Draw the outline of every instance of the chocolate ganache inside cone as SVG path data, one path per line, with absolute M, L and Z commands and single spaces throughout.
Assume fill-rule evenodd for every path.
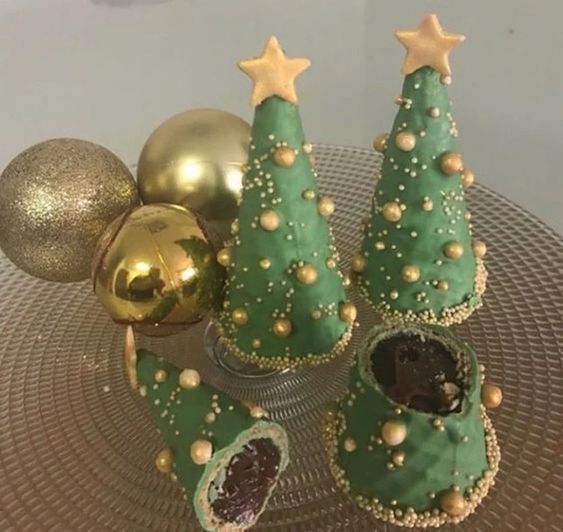
M 216 516 L 229 523 L 238 524 L 253 522 L 262 509 L 271 490 L 277 479 L 281 455 L 277 446 L 268 438 L 257 438 L 247 442 L 239 452 L 233 456 L 224 470 L 224 474 L 217 475 L 209 488 L 209 495 L 213 512 Z
M 387 395 L 396 402 L 419 411 L 443 415 L 460 411 L 463 397 L 463 386 L 459 381 L 455 359 L 446 345 L 434 339 L 417 334 L 400 334 L 378 342 L 371 356 L 373 374 Z

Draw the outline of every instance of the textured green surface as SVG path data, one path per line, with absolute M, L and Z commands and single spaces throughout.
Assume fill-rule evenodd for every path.
M 382 305 L 388 310 L 420 312 L 427 309 L 439 317 L 443 310 L 466 302 L 472 307 L 480 303 L 475 288 L 476 263 L 471 244 L 469 225 L 464 217 L 466 210 L 465 196 L 459 172 L 448 177 L 440 169 L 440 156 L 446 152 L 456 152 L 456 129 L 450 111 L 450 104 L 446 88 L 440 81 L 440 74 L 426 66 L 405 77 L 402 96 L 412 102 L 409 110 L 403 103 L 398 113 L 389 137 L 382 168 L 376 187 L 370 220 L 366 228 L 362 245 L 362 254 L 367 258 L 367 269 L 357 277 L 375 307 Z M 398 202 L 406 207 L 399 222 L 388 222 L 380 212 L 386 202 Z M 413 132 L 416 137 L 416 147 L 410 152 L 401 151 L 395 144 L 396 135 L 402 131 Z M 443 252 L 444 245 L 453 240 L 463 243 L 464 255 L 456 260 L 447 258 Z M 408 283 L 400 276 L 403 265 L 417 265 L 422 274 L 417 282 Z M 422 209 L 425 196 L 433 202 L 433 208 L 430 212 Z M 449 290 L 439 290 L 436 286 L 438 280 L 447 280 Z M 440 111 L 440 117 L 432 118 L 428 110 L 436 106 Z M 383 242 L 385 249 L 377 251 L 375 242 Z M 398 295 L 395 300 L 389 296 L 395 289 Z
M 411 507 L 418 511 L 437 508 L 440 493 L 454 485 L 460 486 L 462 494 L 466 488 L 474 486 L 477 479 L 481 478 L 488 467 L 485 445 L 485 436 L 480 411 L 480 392 L 481 388 L 476 356 L 469 346 L 460 341 L 449 330 L 442 327 L 413 328 L 402 331 L 425 331 L 426 335 L 444 341 L 457 352 L 464 353 L 468 362 L 469 384 L 461 412 L 440 417 L 446 430 L 442 431 L 433 428 L 433 421 L 437 416 L 401 407 L 402 413 L 397 416 L 395 409 L 400 406 L 389 399 L 382 391 L 369 370 L 364 369 L 376 342 L 386 336 L 385 327 L 381 326 L 374 329 L 358 354 L 356 364 L 352 370 L 348 393 L 340 403 L 341 412 L 344 416 L 346 428 L 338 439 L 337 464 L 344 469 L 349 482 L 352 496 L 377 497 L 384 506 L 390 506 L 392 500 L 396 500 L 399 508 Z M 381 425 L 392 418 L 406 423 L 407 437 L 400 445 L 392 447 L 384 443 L 378 444 L 374 440 L 381 436 Z M 387 465 L 390 461 L 389 450 L 399 450 L 405 453 L 404 466 L 390 470 Z M 343 447 L 343 441 L 351 436 L 358 446 L 354 452 L 347 452 Z M 435 499 L 428 498 L 429 491 L 437 495 Z
M 171 449 L 174 457 L 173 470 L 181 484 L 195 503 L 197 488 L 201 481 L 202 477 L 212 473 L 216 462 L 227 453 L 235 453 L 241 450 L 242 444 L 236 441 L 246 429 L 275 426 L 284 434 L 283 429 L 277 424 L 251 417 L 248 408 L 212 387 L 202 383 L 195 389 L 181 389 L 178 384 L 178 378 L 181 370 L 146 350 L 140 349 L 137 353 L 137 374 L 139 385 L 144 387 L 150 410 L 167 447 Z M 191 444 L 198 439 L 209 440 L 213 445 L 214 454 L 212 459 L 207 465 L 197 465 L 191 460 L 190 451 Z M 287 441 L 281 442 L 282 463 L 279 471 L 284 469 L 287 458 Z M 162 369 L 167 372 L 167 380 L 162 383 L 155 383 L 155 373 Z M 214 411 L 217 419 L 211 423 L 206 423 L 204 417 Z M 196 504 L 196 510 L 201 520 L 202 510 Z
M 239 233 L 231 247 L 232 263 L 228 269 L 228 279 L 226 293 L 226 311 L 219 317 L 228 341 L 244 353 L 266 358 L 287 356 L 291 358 L 330 353 L 347 328 L 347 324 L 339 318 L 338 307 L 346 298 L 339 268 L 330 269 L 325 263 L 328 258 L 337 258 L 327 222 L 318 212 L 318 189 L 315 173 L 308 155 L 303 151 L 304 137 L 298 107 L 274 95 L 256 108 L 249 158 L 249 171 L 245 178 L 243 195 L 239 216 Z M 295 163 L 289 168 L 277 166 L 273 159 L 273 151 L 279 143 L 286 144 L 297 151 Z M 319 273 L 318 279 L 312 286 L 299 283 L 294 270 L 301 261 L 314 265 Z M 260 227 L 259 218 L 264 209 L 273 209 L 280 215 L 280 227 L 270 233 Z M 279 338 L 271 330 L 275 318 L 289 318 L 294 329 L 289 337 Z M 248 324 L 238 327 L 232 323 L 230 310 L 243 307 L 247 310 L 249 317 Z M 308 189 L 315 191 L 316 199 L 308 200 L 303 198 L 303 192 Z M 259 261 L 265 258 L 271 260 L 271 267 L 266 271 L 259 266 Z M 310 315 L 315 308 L 322 311 L 322 317 L 316 320 Z M 261 345 L 258 349 L 252 346 L 253 339 L 260 339 Z

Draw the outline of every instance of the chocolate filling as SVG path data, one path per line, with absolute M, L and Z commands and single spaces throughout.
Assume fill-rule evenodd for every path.
M 280 451 L 271 439 L 261 438 L 251 440 L 245 444 L 240 452 L 233 455 L 225 469 L 225 474 L 217 476 L 210 484 L 209 493 L 212 509 L 215 515 L 227 522 L 240 525 L 253 522 L 262 509 L 266 499 L 276 481 L 281 457 Z
M 463 387 L 457 376 L 456 363 L 450 350 L 442 342 L 416 334 L 399 334 L 378 342 L 371 356 L 373 374 L 389 398 L 398 403 L 423 412 L 445 415 L 461 411 L 462 391 Z

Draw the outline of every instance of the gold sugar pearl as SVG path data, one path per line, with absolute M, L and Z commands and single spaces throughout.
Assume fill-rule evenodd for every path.
M 414 134 L 410 132 L 406 131 L 402 131 L 396 135 L 395 140 L 396 145 L 401 151 L 408 152 L 412 151 L 416 145 L 416 138 Z
M 446 291 L 449 289 L 449 283 L 445 280 L 439 280 L 436 286 L 439 290 Z
M 311 154 L 313 150 L 313 147 L 311 143 L 309 143 L 305 142 L 302 147 L 305 154 Z
M 263 229 L 267 231 L 273 231 L 277 230 L 280 224 L 280 218 L 277 212 L 273 210 L 269 209 L 263 211 L 260 216 L 260 224 Z
M 307 200 L 310 201 L 315 199 L 316 195 L 315 191 L 311 189 L 307 189 L 302 193 L 302 197 Z
M 234 236 L 238 234 L 239 232 L 239 221 L 240 220 L 236 219 L 232 222 L 231 227 L 231 234 Z
M 268 258 L 264 258 L 259 261 L 259 263 L 260 267 L 265 270 L 268 270 L 271 266 L 271 262 Z
M 377 152 L 382 153 L 386 150 L 389 137 L 389 134 L 385 133 L 384 133 L 375 137 L 373 141 L 373 147 Z
M 308 285 L 313 284 L 317 281 L 318 277 L 318 271 L 314 265 L 308 263 L 297 268 L 296 273 L 298 280 L 302 283 Z
M 478 240 L 474 240 L 472 244 L 473 251 L 476 257 L 481 259 L 486 255 L 487 249 L 485 242 Z
M 357 311 L 356 307 L 353 302 L 348 301 L 340 305 L 339 312 L 339 316 L 341 320 L 349 324 L 353 323 L 357 317 Z
M 248 321 L 249 317 L 247 312 L 245 308 L 240 308 L 234 309 L 231 314 L 232 320 L 235 325 L 240 326 L 245 325 Z
M 198 387 L 201 382 L 201 378 L 199 372 L 193 369 L 184 369 L 180 374 L 178 383 L 181 388 L 186 389 L 193 389 Z
M 318 211 L 321 216 L 325 217 L 329 217 L 334 213 L 335 209 L 335 205 L 334 201 L 331 197 L 327 196 L 321 196 L 318 201 Z
M 460 258 L 464 254 L 464 250 L 463 246 L 460 242 L 456 241 L 451 241 L 446 244 L 444 248 L 444 253 L 446 257 L 456 260 Z
M 336 268 L 337 264 L 335 259 L 333 258 L 328 258 L 325 263 L 326 265 L 329 269 L 333 269 Z
M 344 440 L 343 445 L 344 449 L 348 452 L 352 452 L 356 450 L 357 446 L 357 445 L 354 439 L 350 437 L 349 437 Z
M 381 431 L 381 437 L 385 443 L 391 446 L 396 446 L 402 443 L 405 439 L 407 435 L 407 428 L 405 424 L 401 421 L 395 420 L 389 420 L 383 424 Z
M 168 474 L 172 471 L 173 455 L 171 449 L 165 448 L 158 453 L 155 460 L 155 465 L 159 472 Z
M 462 494 L 457 491 L 449 490 L 440 497 L 440 508 L 449 515 L 453 517 L 457 517 L 463 515 L 466 509 L 466 503 L 464 498 Z
M 274 156 L 274 161 L 278 166 L 286 168 L 291 167 L 295 163 L 296 157 L 295 151 L 291 148 L 287 146 L 281 146 L 275 149 Z
M 211 442 L 207 440 L 202 439 L 194 441 L 190 448 L 190 455 L 193 462 L 198 465 L 204 465 L 208 463 L 212 456 L 213 452 L 213 448 Z
M 399 204 L 395 202 L 388 202 L 383 205 L 382 210 L 383 217 L 388 221 L 392 222 L 396 222 L 400 220 L 402 216 L 402 211 Z
M 229 249 L 227 248 L 222 248 L 217 254 L 217 262 L 223 266 L 226 267 L 231 263 L 231 253 Z
M 262 344 L 260 339 L 256 338 L 252 340 L 252 346 L 255 350 L 256 349 L 260 348 Z
M 440 158 L 440 168 L 443 173 L 449 176 L 461 171 L 463 167 L 463 162 L 460 154 L 452 152 L 445 152 Z
M 256 419 L 260 419 L 268 415 L 267 414 L 267 413 L 262 407 L 258 406 L 252 406 L 249 411 L 251 417 L 252 417 Z
M 283 319 L 276 319 L 273 324 L 273 331 L 276 336 L 281 337 L 287 337 L 291 334 L 292 330 L 292 326 L 291 322 L 287 319 L 281 318 Z
M 162 369 L 160 369 L 155 372 L 154 377 L 154 378 L 157 383 L 161 383 L 165 382 L 168 376 L 167 372 Z
M 499 386 L 487 383 L 482 386 L 481 394 L 481 398 L 483 405 L 487 408 L 495 408 L 499 406 L 502 402 L 503 397 L 502 390 Z
M 429 199 L 423 202 L 422 207 L 424 211 L 429 212 L 433 210 L 433 201 Z
M 474 172 L 469 169 L 464 169 L 462 172 L 462 184 L 465 189 L 466 189 L 470 188 L 473 184 L 475 180 Z
M 366 258 L 359 254 L 355 254 L 357 255 L 354 255 L 351 262 L 351 266 L 353 270 L 354 271 L 358 273 L 365 271 L 366 267 Z
M 391 456 L 391 460 L 394 465 L 398 467 L 402 466 L 404 465 L 405 457 L 405 453 L 402 451 L 396 450 L 392 452 Z
M 404 265 L 401 270 L 401 275 L 404 280 L 409 283 L 415 282 L 419 280 L 421 275 L 421 272 L 419 267 L 415 265 Z

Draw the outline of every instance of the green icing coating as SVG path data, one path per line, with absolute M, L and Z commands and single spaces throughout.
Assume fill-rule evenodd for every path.
M 137 351 L 137 378 L 140 392 L 146 399 L 159 431 L 173 455 L 172 471 L 192 501 L 201 525 L 207 530 L 221 530 L 222 523 L 213 515 L 209 506 L 209 482 L 221 474 L 230 457 L 240 451 L 245 443 L 254 438 L 270 438 L 280 450 L 281 458 L 278 475 L 284 470 L 288 463 L 288 440 L 284 429 L 278 424 L 251 416 L 249 408 L 209 385 L 201 383 L 196 388 L 186 389 L 180 387 L 179 378 L 182 370 L 147 350 L 141 349 Z M 206 465 L 198 465 L 192 460 L 190 452 L 191 445 L 197 440 L 209 440 L 213 447 L 213 456 Z M 160 370 L 164 370 L 167 375 L 165 382 L 157 383 L 154 375 Z M 210 422 L 205 419 L 210 413 L 214 420 Z
M 466 216 L 466 202 L 460 171 L 448 176 L 440 169 L 440 157 L 446 152 L 456 152 L 457 129 L 450 110 L 450 103 L 445 85 L 440 80 L 440 74 L 430 67 L 423 67 L 406 76 L 400 101 L 400 107 L 387 142 L 381 173 L 378 178 L 369 221 L 365 226 L 361 254 L 366 260 L 366 269 L 356 275 L 361 291 L 387 320 L 434 322 L 446 325 L 464 320 L 481 303 L 480 294 L 484 291 L 485 271 L 482 262 L 476 259 L 472 249 L 470 227 Z M 401 219 L 395 222 L 387 220 L 381 212 L 387 202 L 395 202 L 403 207 Z M 414 133 L 416 144 L 412 151 L 402 151 L 394 142 L 400 132 Z M 462 244 L 465 253 L 458 259 L 448 258 L 444 253 L 444 246 L 453 240 Z M 404 265 L 414 265 L 420 269 L 420 278 L 415 282 L 408 282 L 400 275 Z M 447 281 L 448 289 L 439 289 L 438 281 Z
M 500 456 L 494 431 L 480 403 L 481 383 L 476 355 L 472 349 L 444 327 L 411 325 L 395 327 L 387 325 L 374 327 L 357 354 L 357 360 L 351 372 L 348 392 L 330 412 L 325 434 L 332 470 L 341 487 L 365 507 L 375 512 L 377 516 L 403 525 L 409 510 L 412 525 L 438 525 L 449 520 L 448 516 L 440 510 L 440 495 L 457 486 L 468 502 L 464 517 L 469 514 L 485 495 L 496 473 Z M 392 335 L 405 333 L 421 335 L 443 342 L 458 359 L 458 371 L 466 388 L 461 412 L 438 416 L 410 409 L 396 403 L 385 395 L 371 372 L 371 354 L 378 342 Z M 401 421 L 406 427 L 406 437 L 402 443 L 394 446 L 387 444 L 382 437 L 382 425 L 389 420 Z M 391 465 L 393 451 L 404 452 L 403 466 Z M 346 450 L 345 441 L 352 438 L 355 450 Z M 423 514 L 430 511 L 431 519 Z
M 310 145 L 305 142 L 298 106 L 274 95 L 256 107 L 248 163 L 238 221 L 238 232 L 230 249 L 232 262 L 227 268 L 228 274 L 224 309 L 218 320 L 229 346 L 242 358 L 268 367 L 291 367 L 306 363 L 322 362 L 342 350 L 349 337 L 351 325 L 339 317 L 339 306 L 346 301 L 342 275 L 337 266 L 338 257 L 326 218 L 319 213 L 318 207 L 320 198 L 315 171 L 310 159 Z M 286 145 L 295 151 L 295 162 L 289 167 L 279 166 L 274 159 L 275 149 Z M 319 275 L 313 284 L 305 284 L 297 279 L 296 269 L 305 264 L 313 265 Z M 271 209 L 278 214 L 280 223 L 276 230 L 268 231 L 260 226 L 261 212 Z M 277 336 L 273 331 L 274 319 L 290 319 L 292 330 L 288 337 Z M 243 307 L 248 313 L 248 323 L 237 326 L 232 319 L 232 311 Z M 267 270 L 259 265 L 264 258 L 271 262 Z M 315 197 L 307 200 L 303 194 L 307 190 Z

